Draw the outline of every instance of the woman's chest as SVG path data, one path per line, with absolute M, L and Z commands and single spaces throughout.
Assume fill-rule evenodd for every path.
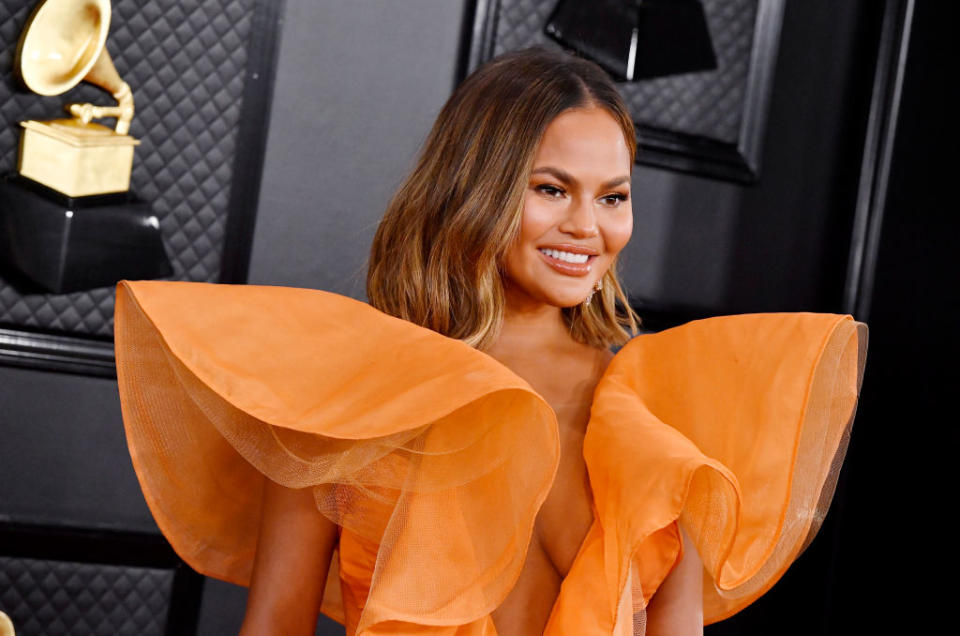
M 575 408 L 561 405 L 551 400 L 549 394 L 542 393 L 557 413 L 560 442 L 560 461 L 550 490 L 536 517 L 534 529 L 520 577 L 507 597 L 492 615 L 496 632 L 504 636 L 510 636 L 543 632 L 554 607 L 564 580 L 572 570 L 594 520 L 591 490 L 582 451 L 583 433 L 589 414 L 589 404 Z
M 593 499 L 586 463 L 583 454 L 583 444 L 596 386 L 609 361 L 609 352 L 596 352 L 592 356 L 534 368 L 523 369 L 525 378 L 549 404 L 556 415 L 560 445 L 560 458 L 557 471 L 550 491 L 537 516 L 533 539 L 537 544 L 531 547 L 541 549 L 562 580 L 569 571 L 594 520 Z
M 589 417 L 591 390 L 587 399 L 577 403 L 557 403 L 554 407 L 558 420 L 561 447 L 560 460 L 555 478 L 547 497 L 537 516 L 533 540 L 538 542 L 561 578 L 568 573 L 594 520 L 593 499 L 587 468 L 583 455 L 583 444 L 584 434 Z

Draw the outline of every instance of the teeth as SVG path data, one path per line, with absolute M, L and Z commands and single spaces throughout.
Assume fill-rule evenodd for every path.
M 588 259 L 588 254 L 576 254 L 569 252 L 552 249 L 546 249 L 540 248 L 541 252 L 556 259 L 571 263 L 578 264 L 586 263 Z

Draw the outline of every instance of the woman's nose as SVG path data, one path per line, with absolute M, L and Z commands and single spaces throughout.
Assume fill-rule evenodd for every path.
M 599 229 L 597 225 L 597 220 L 592 200 L 586 199 L 575 199 L 568 209 L 568 214 L 559 227 L 560 231 L 571 235 L 577 238 L 591 238 L 599 235 Z

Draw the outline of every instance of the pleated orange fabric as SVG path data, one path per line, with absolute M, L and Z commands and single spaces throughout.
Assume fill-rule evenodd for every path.
M 335 294 L 297 288 L 154 281 L 121 281 L 117 288 L 115 327 L 118 384 L 130 453 L 146 499 L 160 528 L 178 553 L 200 573 L 247 585 L 255 551 L 263 479 L 313 491 L 319 510 L 342 527 L 322 610 L 346 625 L 348 634 L 496 634 L 490 615 L 520 576 L 536 515 L 551 486 L 560 456 L 556 418 L 546 401 L 502 364 L 466 345 Z M 598 516 L 562 586 L 545 634 L 640 634 L 645 605 L 681 555 L 677 523 L 684 524 L 706 565 L 704 600 L 707 623 L 729 616 L 759 597 L 782 575 L 816 531 L 829 503 L 855 408 L 865 353 L 865 327 L 845 315 L 790 313 L 717 317 L 634 339 L 618 353 L 596 389 L 584 450 Z

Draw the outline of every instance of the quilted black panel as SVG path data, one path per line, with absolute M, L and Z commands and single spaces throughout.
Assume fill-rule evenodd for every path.
M 629 105 L 634 121 L 660 129 L 696 135 L 722 142 L 735 143 L 739 138 L 757 9 L 757 0 L 702 0 L 718 63 L 718 70 L 679 75 L 617 85 Z M 552 48 L 560 47 L 543 33 L 543 27 L 558 0 L 493 0 L 491 9 L 496 12 L 494 54 L 540 44 Z
M 107 46 L 121 75 L 133 88 L 137 109 L 130 133 L 141 140 L 133 163 L 132 189 L 153 204 L 177 280 L 216 281 L 219 277 L 237 132 L 241 106 L 254 0 L 114 0 L 111 30 Z M 22 0 L 0 0 L 0 172 L 15 170 L 20 120 L 62 117 L 62 105 L 70 100 L 109 104 L 111 97 L 97 88 L 84 84 L 59 97 L 39 97 L 15 87 L 12 64 L 18 36 L 35 2 Z M 112 337 L 113 288 L 63 295 L 37 294 L 23 295 L 0 277 L 0 326 L 37 328 L 44 331 Z
M 110 565 L 77 563 L 20 558 L 0 557 L 0 609 L 12 618 L 18 636 L 79 634 L 96 636 L 121 635 L 137 636 L 163 635 L 174 575 L 172 570 Z

